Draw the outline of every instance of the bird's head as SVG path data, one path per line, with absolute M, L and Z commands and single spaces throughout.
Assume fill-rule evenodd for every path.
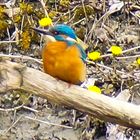
M 60 41 L 64 39 L 69 40 L 75 41 L 77 38 L 77 37 L 74 31 L 70 26 L 63 24 L 58 24 L 53 27 L 49 29 L 51 30 L 49 30 L 53 35 L 55 39 L 59 41 L 60 39 Z
M 43 34 L 44 34 L 46 39 L 44 39 L 48 42 L 63 41 L 70 41 L 75 42 L 77 41 L 77 37 L 74 31 L 70 26 L 63 24 L 58 24 L 56 25 L 51 27 L 47 30 L 36 28 L 32 28 L 35 30 Z

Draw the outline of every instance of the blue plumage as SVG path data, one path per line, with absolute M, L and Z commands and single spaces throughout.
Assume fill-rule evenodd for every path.
M 76 39 L 76 35 L 74 31 L 70 26 L 63 24 L 58 24 L 56 25 L 49 30 L 52 32 L 57 32 L 59 34 L 68 36 L 74 39 Z

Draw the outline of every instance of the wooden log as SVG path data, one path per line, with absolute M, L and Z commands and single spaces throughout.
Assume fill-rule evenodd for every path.
M 64 105 L 78 110 L 94 116 L 105 121 L 116 123 L 133 128 L 135 128 L 140 129 L 140 106 L 129 103 L 115 99 L 115 98 L 108 97 L 104 95 L 100 95 L 89 91 L 78 86 L 74 85 L 68 86 L 70 85 L 60 80 L 57 80 L 49 75 L 46 74 L 40 71 L 36 70 L 35 69 L 26 67 L 20 64 L 8 61 L 3 61 L 1 62 L 0 63 L 0 93 L 6 92 L 6 91 L 15 89 L 24 90 L 35 95 L 45 98 L 52 102 Z

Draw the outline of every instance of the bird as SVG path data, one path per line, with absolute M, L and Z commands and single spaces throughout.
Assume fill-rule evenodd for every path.
M 44 46 L 42 50 L 42 55 L 44 72 L 58 79 L 62 80 L 71 84 L 79 85 L 84 82 L 84 81 L 86 77 L 86 63 L 85 65 L 86 54 L 84 50 L 80 44 L 78 42 L 78 38 L 76 35 L 75 31 L 69 26 L 65 24 L 57 24 L 52 26 L 48 29 L 35 28 L 32 28 L 36 31 L 44 35 L 45 35 L 46 41 Z

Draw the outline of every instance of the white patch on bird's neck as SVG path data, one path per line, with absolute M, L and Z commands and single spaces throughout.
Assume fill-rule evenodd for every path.
M 53 36 L 47 35 L 43 35 L 43 39 L 45 42 L 45 44 L 47 44 L 51 42 L 56 42 L 55 38 Z
M 78 42 L 76 40 L 70 37 L 66 37 L 66 40 L 74 42 Z

